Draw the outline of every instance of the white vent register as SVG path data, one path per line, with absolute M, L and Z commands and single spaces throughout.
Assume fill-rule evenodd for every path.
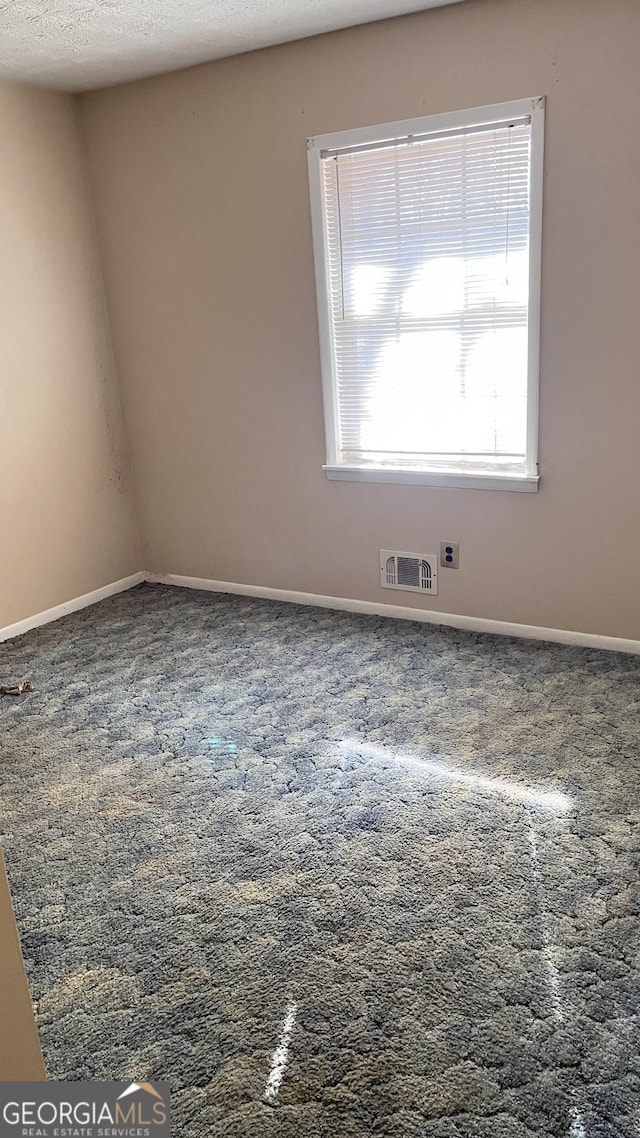
M 380 577 L 382 587 L 406 591 L 414 591 L 427 592 L 433 595 L 437 595 L 437 556 L 433 554 L 423 555 L 385 550 L 380 550 Z

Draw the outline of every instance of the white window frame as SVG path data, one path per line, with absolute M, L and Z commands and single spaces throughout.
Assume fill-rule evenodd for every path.
M 308 164 L 326 440 L 326 462 L 323 467 L 329 479 L 383 483 L 398 483 L 434 486 L 536 492 L 539 484 L 538 440 L 540 303 L 545 96 L 530 98 L 321 135 L 307 139 Z M 347 150 L 356 146 L 440 133 L 496 123 L 523 116 L 531 116 L 528 343 L 527 400 L 527 435 L 525 474 L 443 472 L 348 465 L 338 462 L 338 413 L 337 409 L 335 355 L 330 314 L 328 280 L 328 251 L 325 226 L 321 163 L 323 151 Z

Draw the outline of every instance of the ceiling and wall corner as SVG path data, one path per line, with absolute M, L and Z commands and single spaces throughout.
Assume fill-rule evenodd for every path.
M 142 566 L 141 529 L 135 506 L 86 160 L 78 128 L 78 100 L 71 94 L 46 87 L 80 88 L 142 73 L 288 35 L 307 34 L 334 21 L 354 21 L 393 11 L 412 0 L 334 0 L 305 7 L 305 0 L 274 0 L 255 22 L 255 3 L 166 3 L 162 0 L 0 0 L 0 144 L 4 172 L 0 184 L 0 228 L 3 234 L 3 270 L 0 276 L 1 388 L 4 413 L 0 429 L 0 630 L 16 629 L 37 616 L 101 593 L 139 573 Z
M 0 185 L 0 231 L 2 235 L 2 269 L 0 276 L 0 533 L 0 629 L 133 573 L 141 567 L 137 527 L 91 202 L 75 104 L 69 95 L 0 82 L 0 152 L 3 158 Z
M 164 0 L 5 0 L 0 3 L 0 78 L 42 85 L 62 90 L 77 92 L 117 84 L 277 44 L 429 8 L 462 2 L 458 0 L 259 0 L 181 0 L 172 4 Z
M 640 415 L 635 298 L 640 235 L 636 222 L 640 153 L 627 142 L 640 128 L 640 6 L 636 0 L 472 0 L 462 4 L 334 33 L 83 96 L 80 100 L 127 425 L 130 433 L 139 506 L 149 548 L 145 570 L 378 602 L 389 599 L 378 581 L 380 548 L 432 552 L 441 537 L 460 541 L 461 564 L 435 597 L 412 596 L 415 606 L 511 622 L 640 639 L 637 570 L 640 559 L 640 458 L 635 436 Z M 540 449 L 542 481 L 539 494 L 332 482 L 323 474 L 324 435 L 306 154 L 307 136 L 542 94 L 547 96 L 546 173 L 543 232 Z
M 0 598 L 10 622 L 139 569 L 132 495 L 119 460 L 121 433 L 100 266 L 105 273 L 116 359 L 142 527 L 149 553 L 145 570 L 380 602 L 377 563 L 379 548 L 419 549 L 445 535 L 460 541 L 465 563 L 436 602 L 444 612 L 615 636 L 640 637 L 636 582 L 640 551 L 638 483 L 635 285 L 640 248 L 635 217 L 640 158 L 627 144 L 630 131 L 640 129 L 640 8 L 635 0 L 469 0 L 397 19 L 359 26 L 79 96 L 74 102 L 81 112 L 102 260 L 98 259 L 70 97 L 9 83 L 0 101 L 4 173 L 2 185 L 9 255 L 4 257 L 8 411 L 6 439 L 0 507 L 15 529 L 1 549 L 5 564 Z M 542 93 L 548 97 L 543 273 L 541 430 L 542 488 L 537 496 L 485 492 L 328 483 L 322 472 L 323 432 L 305 142 L 308 135 Z M 51 40 L 35 17 L 42 6 L 0 2 L 0 23 L 21 8 L 35 25 L 30 54 L 39 82 L 62 83 L 38 60 L 34 44 Z M 50 8 L 62 21 L 65 3 Z M 35 282 L 23 275 L 35 263 Z

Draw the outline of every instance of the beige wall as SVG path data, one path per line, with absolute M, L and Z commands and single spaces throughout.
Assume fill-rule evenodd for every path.
M 133 500 L 124 448 L 121 418 L 85 167 L 73 98 L 0 83 L 0 223 L 2 255 L 0 297 L 0 628 L 128 575 L 140 568 Z
M 86 96 L 82 108 L 127 427 L 130 434 L 147 569 L 377 601 L 420 604 L 412 596 L 380 590 L 377 553 L 381 547 L 429 553 L 443 537 L 460 541 L 461 569 L 442 573 L 440 595 L 423 603 L 445 611 L 627 637 L 640 638 L 640 324 L 638 190 L 640 183 L 640 7 L 636 0 L 473 0 L 467 3 L 267 50 Z M 541 489 L 538 495 L 328 482 L 322 472 L 323 430 L 305 147 L 306 135 L 539 94 L 548 96 L 542 322 Z
M 45 1075 L 39 1040 L 35 1023 L 9 891 L 3 857 L 0 851 L 0 962 L 2 986 L 2 999 L 0 1003 L 0 1081 L 19 1080 L 43 1081 Z

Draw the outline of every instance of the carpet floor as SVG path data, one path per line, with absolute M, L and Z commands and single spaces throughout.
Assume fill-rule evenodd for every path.
M 55 1079 L 166 1079 L 172 1087 L 173 1131 L 180 1138 L 637 1138 L 640 1133 L 640 931 L 639 847 L 640 659 L 242 598 L 145 585 L 0 646 L 0 683 L 28 676 L 36 690 L 21 697 L 0 699 L 2 840 L 48 1074 Z

